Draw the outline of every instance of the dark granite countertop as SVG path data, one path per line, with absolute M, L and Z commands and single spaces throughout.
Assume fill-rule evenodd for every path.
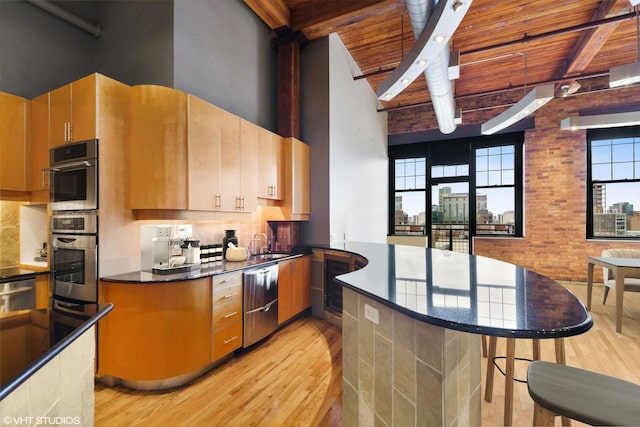
M 303 255 L 303 253 L 298 253 L 294 254 L 275 254 L 278 258 L 262 257 L 258 256 L 249 258 L 248 260 L 235 262 L 225 261 L 214 263 L 194 270 L 173 274 L 158 274 L 146 270 L 130 272 L 101 278 L 103 282 L 136 283 L 143 284 L 164 283 L 182 281 L 203 278 L 259 266 L 295 258 Z
M 572 336 L 585 332 L 592 327 L 593 321 L 584 304 L 568 290 L 554 280 L 522 267 L 494 259 L 442 250 L 400 245 L 349 242 L 343 244 L 331 245 L 331 249 L 341 250 L 360 255 L 367 259 L 368 265 L 362 269 L 337 277 L 343 284 L 415 319 L 450 329 L 473 333 L 516 338 L 551 338 Z
M 0 312 L 0 339 L 1 345 L 10 351 L 3 351 L 0 361 L 0 400 L 7 396 L 26 380 L 67 347 L 113 308 L 112 304 L 107 303 L 93 304 L 75 304 L 60 307 L 51 299 L 49 309 L 34 309 L 5 312 Z M 11 348 L 12 345 L 18 346 L 19 342 L 39 344 Z
M 35 277 L 36 275 L 49 274 L 49 270 L 33 270 L 25 268 L 17 267 L 0 267 L 0 282 L 6 282 L 10 281 L 26 279 L 31 277 Z

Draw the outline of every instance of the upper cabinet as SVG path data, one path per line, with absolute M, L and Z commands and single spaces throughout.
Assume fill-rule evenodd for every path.
M 274 200 L 281 200 L 283 191 L 283 140 L 280 136 L 264 129 L 259 129 L 257 142 L 258 162 L 257 170 L 258 196 L 260 198 Z
M 96 138 L 97 134 L 96 129 L 97 116 L 96 111 L 96 75 L 95 73 L 54 90 L 49 93 L 50 147 L 54 147 L 67 143 L 81 141 Z
M 219 163 L 220 165 L 220 116 L 222 110 L 192 95 L 187 95 L 188 113 L 188 161 L 189 189 L 188 208 L 192 210 L 207 211 L 221 210 L 221 185 Z
M 282 210 L 286 220 L 308 220 L 310 216 L 310 150 L 309 146 L 296 138 L 291 137 L 284 139 L 284 172 L 285 194 L 283 198 Z
M 187 98 L 186 94 L 175 89 L 150 85 L 133 86 L 130 91 L 130 196 L 130 209 L 150 210 L 187 210 L 188 183 L 187 176 L 187 116 L 186 112 Z
M 208 219 L 207 212 L 229 212 L 236 213 L 255 212 L 257 203 L 256 186 L 256 170 L 257 160 L 256 149 L 257 127 L 224 110 L 214 106 L 198 98 L 170 88 L 144 85 L 131 87 L 130 142 L 131 157 L 130 204 L 139 219 L 197 218 L 200 211 Z
M 0 127 L 0 190 L 19 191 L 23 192 L 29 190 L 30 182 L 30 168 L 27 163 L 30 137 L 30 101 L 20 97 L 0 92 L 0 115 L 3 123 Z
M 32 191 L 45 191 L 49 189 L 49 175 L 46 170 L 49 166 L 49 92 L 34 98 L 31 102 L 32 114 L 31 129 L 32 127 L 31 156 L 31 173 Z

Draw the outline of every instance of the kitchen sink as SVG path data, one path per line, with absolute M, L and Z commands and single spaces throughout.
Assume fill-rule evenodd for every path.
M 265 253 L 263 254 L 258 254 L 250 256 L 249 259 L 251 261 L 268 261 L 280 259 L 292 256 L 290 254 L 274 253 Z

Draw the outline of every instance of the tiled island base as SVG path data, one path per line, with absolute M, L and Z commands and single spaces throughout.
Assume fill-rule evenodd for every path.
M 95 326 L 92 326 L 72 343 L 20 385 L 10 394 L 0 401 L 0 413 L 2 417 L 2 425 L 18 424 L 27 425 L 70 425 L 92 426 L 94 419 L 94 383 L 95 341 Z
M 447 329 L 419 321 L 392 309 L 344 286 L 342 323 L 343 345 L 343 421 L 346 426 L 481 426 L 481 350 L 480 336 Z M 365 317 L 365 304 L 378 310 L 378 325 Z

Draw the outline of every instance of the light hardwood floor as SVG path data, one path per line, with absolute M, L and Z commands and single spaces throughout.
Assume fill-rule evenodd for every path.
M 298 320 L 279 331 L 261 346 L 232 359 L 187 386 L 162 392 L 148 392 L 134 391 L 121 387 L 112 388 L 97 384 L 95 391 L 95 426 L 119 426 L 342 426 L 341 389 L 341 337 L 339 329 L 321 320 L 308 317 Z M 603 288 L 595 288 L 593 310 L 594 328 L 586 333 L 565 340 L 567 364 L 640 383 L 640 293 L 626 293 L 622 334 L 615 333 L 614 300 L 611 296 L 606 306 L 601 305 Z M 493 403 L 482 402 L 482 425 L 486 427 L 502 425 L 504 379 L 498 373 L 495 378 Z M 531 426 L 533 405 L 525 384 L 516 383 L 514 395 L 514 426 Z M 517 357 L 530 357 L 530 339 L 517 342 Z M 542 359 L 553 360 L 554 355 L 552 342 L 542 341 Z M 582 300 L 586 302 L 586 286 L 578 284 L 565 285 Z M 526 378 L 526 363 L 517 363 L 517 377 Z M 483 382 L 486 368 L 486 359 L 482 359 Z M 500 355 L 504 339 L 499 341 L 497 350 Z M 583 425 L 574 421 L 573 426 Z M 561 425 L 558 417 L 555 425 Z

